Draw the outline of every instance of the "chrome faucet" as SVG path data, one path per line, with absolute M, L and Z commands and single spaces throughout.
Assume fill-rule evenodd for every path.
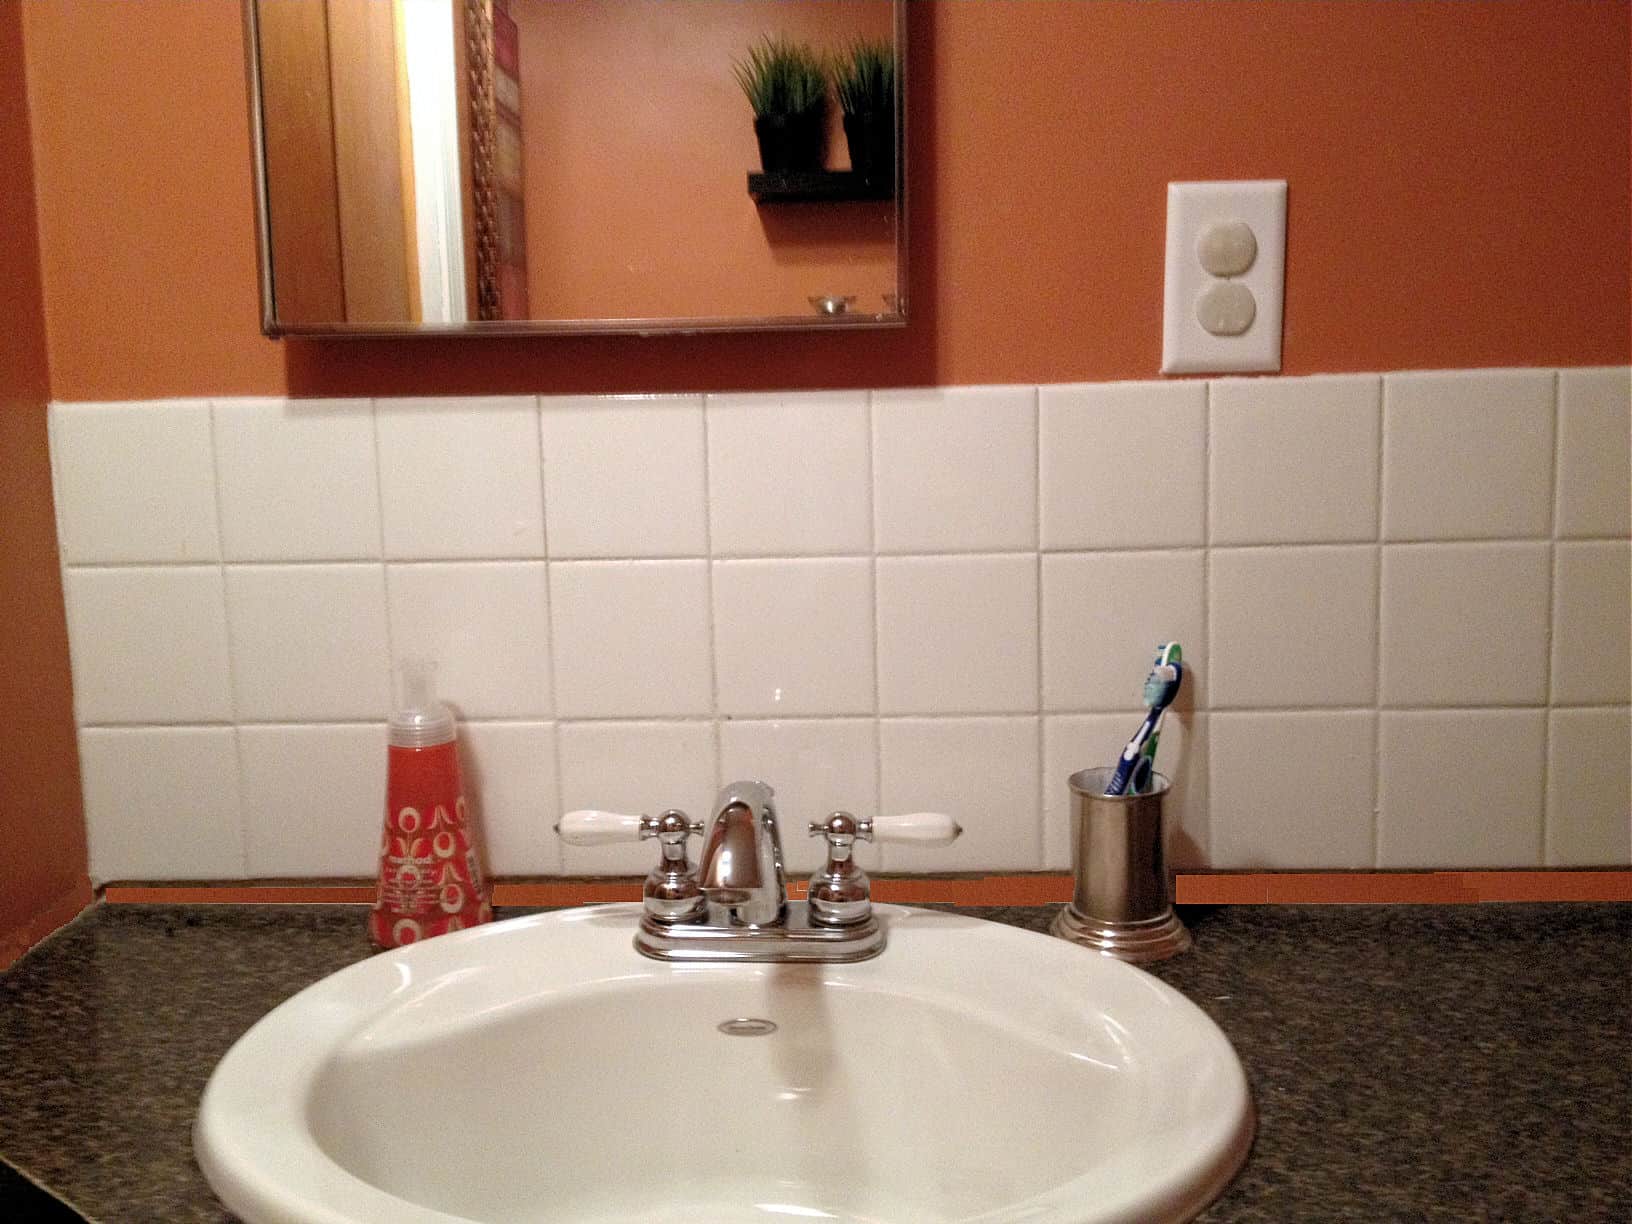
M 843 811 L 809 825 L 809 833 L 827 841 L 827 863 L 811 877 L 807 898 L 789 901 L 773 789 L 761 781 L 733 781 L 719 792 L 708 822 L 695 822 L 675 808 L 654 817 L 587 810 L 568 812 L 555 827 L 567 844 L 591 845 L 656 837 L 662 845 L 662 860 L 644 880 L 642 918 L 634 939 L 636 950 L 655 959 L 682 961 L 857 961 L 878 955 L 887 935 L 871 905 L 869 879 L 852 858 L 856 840 L 948 845 L 963 831 L 951 817 L 932 812 L 862 821 Z M 685 850 L 690 835 L 704 835 L 700 865 L 693 869 Z
M 713 816 L 706 826 L 698 873 L 699 886 L 712 912 L 711 918 L 726 925 L 770 925 L 784 920 L 787 898 L 779 830 L 774 809 L 772 788 L 760 781 L 738 781 L 723 789 L 717 797 Z

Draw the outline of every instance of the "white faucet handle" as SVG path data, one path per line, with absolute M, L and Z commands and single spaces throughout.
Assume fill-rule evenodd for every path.
M 641 815 L 587 809 L 571 811 L 563 815 L 554 829 L 564 843 L 576 846 L 592 846 L 635 841 L 650 835 L 647 831 L 647 818 Z
M 951 815 L 934 812 L 919 812 L 876 818 L 869 822 L 869 840 L 882 843 L 898 843 L 928 846 L 946 846 L 951 844 L 962 834 L 962 829 Z

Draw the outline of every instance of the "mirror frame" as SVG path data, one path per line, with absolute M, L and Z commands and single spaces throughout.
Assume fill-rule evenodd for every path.
M 621 318 L 540 320 L 478 320 L 455 324 L 359 323 L 294 324 L 281 322 L 276 316 L 271 248 L 269 199 L 263 123 L 257 0 L 242 0 L 256 233 L 256 250 L 263 334 L 274 339 L 290 336 L 373 337 L 465 336 L 506 337 L 535 335 L 683 335 L 723 332 L 870 330 L 902 328 L 908 323 L 907 262 L 908 230 L 906 100 L 907 86 L 906 23 L 907 0 L 892 0 L 896 57 L 895 125 L 896 153 L 896 308 L 893 313 L 820 315 Z

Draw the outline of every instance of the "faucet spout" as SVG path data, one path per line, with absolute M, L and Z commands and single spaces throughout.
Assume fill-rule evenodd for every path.
M 750 808 L 740 802 L 730 804 L 719 812 L 712 829 L 711 838 L 704 856 L 708 868 L 702 884 L 705 894 L 722 903 L 740 904 L 749 900 L 752 893 L 764 887 L 758 856 L 756 820 Z
M 717 797 L 713 816 L 708 823 L 699 864 L 699 884 L 712 910 L 719 909 L 722 919 L 732 925 L 762 925 L 781 922 L 786 904 L 786 888 L 779 834 L 770 787 L 761 782 L 743 781 L 724 787 Z

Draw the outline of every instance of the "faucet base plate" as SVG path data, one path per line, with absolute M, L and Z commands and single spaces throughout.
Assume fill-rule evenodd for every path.
M 828 927 L 811 923 L 808 902 L 790 899 L 782 923 L 762 926 L 740 925 L 727 926 L 704 923 L 661 923 L 644 914 L 633 942 L 637 951 L 653 959 L 683 962 L 743 962 L 776 963 L 800 962 L 849 963 L 876 957 L 885 947 L 885 931 L 875 914 L 852 926 Z

